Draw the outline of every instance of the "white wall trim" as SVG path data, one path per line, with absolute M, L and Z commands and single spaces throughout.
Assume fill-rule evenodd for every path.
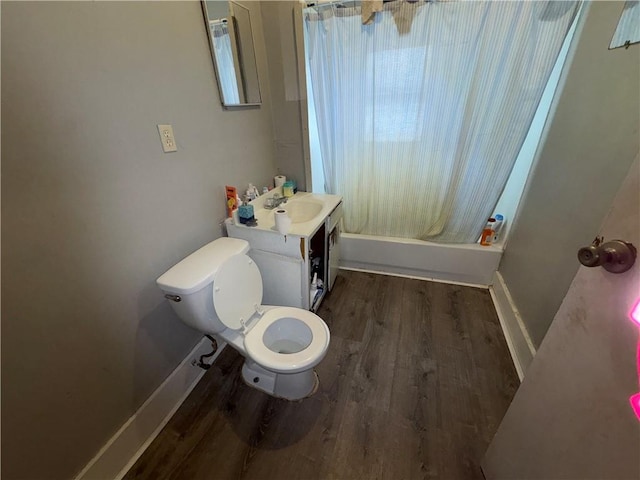
M 113 479 L 120 480 L 133 465 L 160 432 L 194 388 L 206 371 L 193 365 L 192 361 L 211 351 L 211 343 L 207 338 L 203 338 L 178 366 L 133 415 L 100 450 L 75 478 L 75 480 L 102 479 Z M 214 356 L 208 359 L 208 363 L 213 363 L 227 344 L 222 341 Z
M 493 279 L 493 283 L 489 288 L 490 293 L 515 367 L 521 382 L 524 377 L 524 373 L 535 356 L 536 350 L 533 344 L 519 312 L 513 300 L 501 274 L 496 270 Z

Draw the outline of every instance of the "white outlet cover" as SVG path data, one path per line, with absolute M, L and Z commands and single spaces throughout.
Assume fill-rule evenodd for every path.
M 174 152 L 177 151 L 177 147 L 173 131 L 172 125 L 163 125 L 159 124 L 157 125 L 164 153 Z

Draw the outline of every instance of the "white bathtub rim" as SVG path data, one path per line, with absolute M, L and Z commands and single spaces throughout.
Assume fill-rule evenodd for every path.
M 339 270 L 352 271 L 398 277 L 410 279 L 426 281 L 462 286 L 487 290 L 489 289 L 489 285 L 478 284 L 437 278 L 420 276 L 386 271 L 344 266 L 340 266 Z
M 340 266 L 378 272 L 401 274 L 421 278 L 441 280 L 447 282 L 458 282 L 465 284 L 489 286 L 498 267 L 503 252 L 501 246 L 484 247 L 477 244 L 443 244 L 419 240 L 355 234 L 343 234 L 340 241 Z
M 426 245 L 440 247 L 469 250 L 490 251 L 504 253 L 503 243 L 501 242 L 488 246 L 483 246 L 478 243 L 441 243 L 425 240 L 400 237 L 382 236 L 341 232 L 342 237 L 357 239 L 380 241 L 385 241 L 397 243 L 416 245 Z

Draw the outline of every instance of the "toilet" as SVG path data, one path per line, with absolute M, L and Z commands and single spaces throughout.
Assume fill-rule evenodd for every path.
M 313 369 L 324 357 L 329 346 L 330 336 L 329 329 L 322 319 L 310 311 L 292 307 L 262 306 L 263 285 L 259 269 L 247 254 L 250 248 L 248 242 L 241 239 L 222 237 L 204 246 L 181 261 L 157 279 L 157 283 L 175 311 L 184 323 L 206 334 L 211 334 L 230 345 L 245 357 L 242 373 L 244 381 L 249 385 L 273 396 L 293 400 L 301 399 L 312 395 L 318 387 L 318 378 Z

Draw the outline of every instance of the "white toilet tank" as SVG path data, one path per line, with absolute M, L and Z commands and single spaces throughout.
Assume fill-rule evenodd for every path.
M 249 243 L 245 240 L 226 237 L 222 237 L 202 247 L 179 262 L 157 279 L 157 284 L 165 294 L 179 297 L 180 301 L 170 300 L 171 305 L 181 319 L 188 325 L 204 333 L 209 333 L 213 334 L 221 332 L 227 328 L 219 319 L 214 309 L 212 285 L 216 273 L 220 267 L 226 260 L 235 255 L 248 253 Z

